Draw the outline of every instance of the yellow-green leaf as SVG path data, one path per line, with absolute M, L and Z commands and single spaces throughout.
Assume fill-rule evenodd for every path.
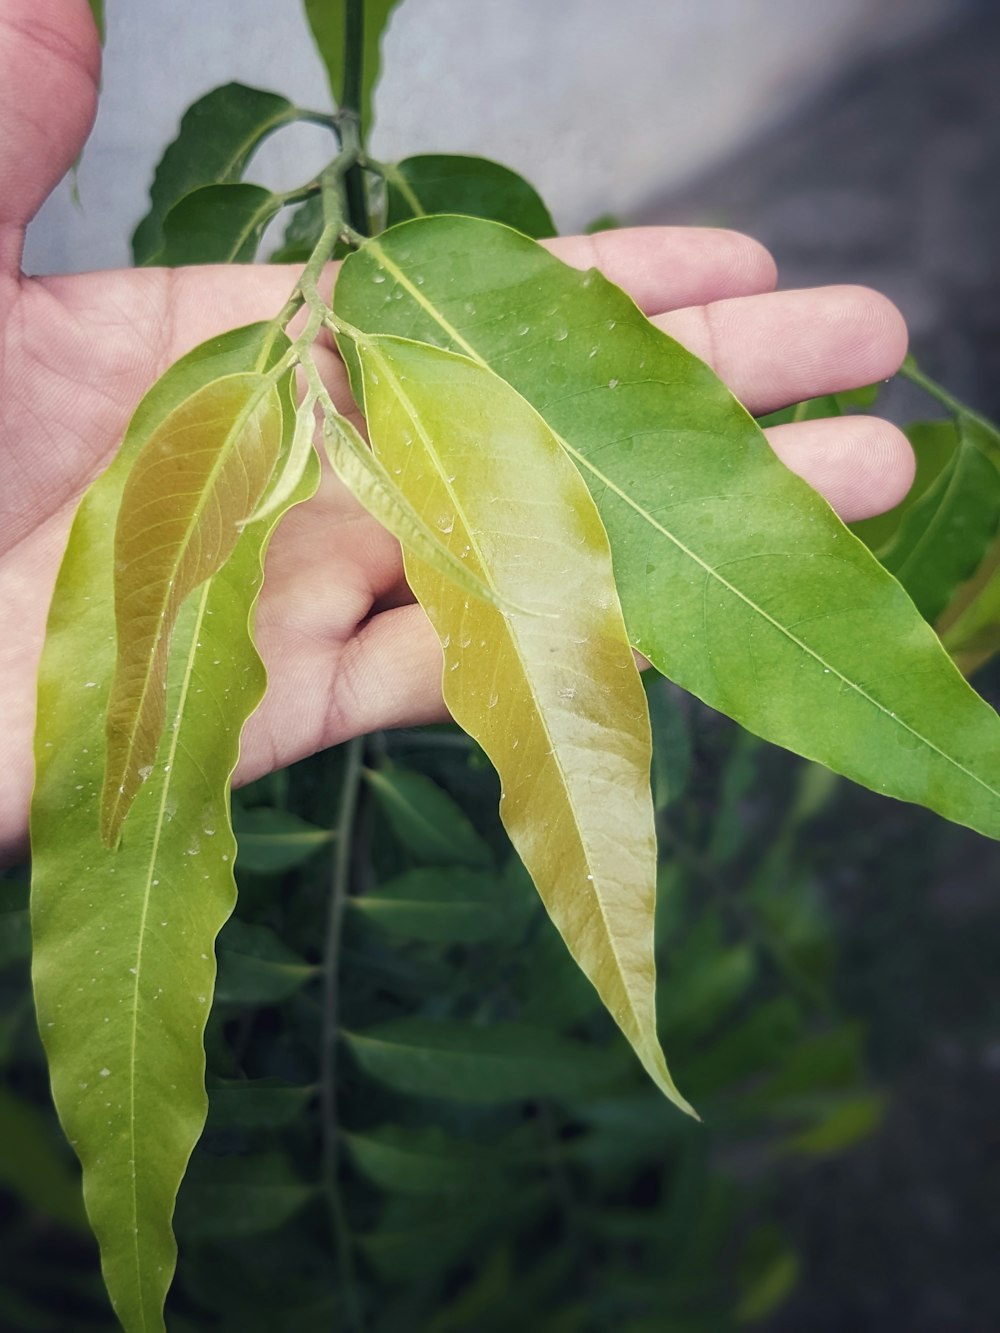
M 188 595 L 222 566 L 239 540 L 241 522 L 252 512 L 271 476 L 282 438 L 282 405 L 275 385 L 258 373 L 233 374 L 206 384 L 171 411 L 147 439 L 124 485 L 115 533 L 114 571 L 117 660 L 107 711 L 107 762 L 101 808 L 102 835 L 109 846 L 115 842 L 139 786 L 150 773 L 164 723 L 167 662 L 170 639 L 180 606 Z
M 35 757 L 37 775 L 31 815 L 33 974 L 36 1010 L 60 1122 L 82 1163 L 86 1210 L 101 1247 L 104 1280 L 120 1321 L 129 1333 L 161 1333 L 163 1304 L 177 1254 L 170 1223 L 177 1190 L 206 1115 L 203 1038 L 215 977 L 214 940 L 236 901 L 233 869 L 236 847 L 229 823 L 229 778 L 237 760 L 240 728 L 263 694 L 265 673 L 251 641 L 249 622 L 262 578 L 262 564 L 270 523 L 247 526 L 226 564 L 185 602 L 176 624 L 167 677 L 166 725 L 150 776 L 136 795 L 126 839 L 112 851 L 100 837 L 100 806 L 104 761 L 104 713 L 114 667 L 113 543 L 116 517 L 127 475 L 146 440 L 175 409 L 208 383 L 266 361 L 270 327 L 259 324 L 211 340 L 173 366 L 141 402 L 116 460 L 86 493 L 76 517 L 54 595 L 40 671 Z M 293 500 L 304 498 L 319 481 L 314 465 Z M 277 339 L 274 358 L 288 347 Z
M 646 703 L 618 605 L 606 535 L 585 485 L 548 427 L 520 396 L 490 371 L 461 356 L 394 338 L 372 338 L 358 342 L 372 445 L 416 507 L 445 536 L 451 549 L 500 595 L 535 614 L 504 613 L 465 594 L 436 569 L 404 550 L 408 579 L 439 635 L 444 651 L 443 689 L 453 717 L 483 746 L 503 781 L 500 814 L 562 936 L 659 1087 L 682 1108 L 690 1111 L 671 1080 L 655 1033 L 653 931 L 656 850 L 649 788 L 650 736 Z

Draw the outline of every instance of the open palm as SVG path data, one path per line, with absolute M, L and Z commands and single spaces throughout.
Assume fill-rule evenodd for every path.
M 33 768 L 34 683 L 48 603 L 76 503 L 85 487 L 108 463 L 143 392 L 172 361 L 212 334 L 274 315 L 294 284 L 294 270 L 267 266 L 125 271 L 46 279 L 24 277 L 19 268 L 24 227 L 82 147 L 95 110 L 99 49 L 86 0 L 7 0 L 0 19 L 0 397 L 0 768 L 0 856 L 17 852 L 24 841 Z M 398 546 L 327 472 L 316 496 L 286 517 L 271 544 L 258 617 L 258 643 L 271 679 L 266 699 L 246 728 L 237 779 L 245 781 L 357 733 L 442 718 L 440 652 L 435 635 L 405 585 Z M 860 386 L 895 372 L 905 351 L 905 329 L 892 304 L 869 290 L 844 287 L 777 293 L 771 256 L 754 242 L 725 231 L 655 227 L 552 242 L 556 254 L 576 266 L 596 265 L 631 294 L 655 322 L 709 362 L 755 413 L 820 394 Z M 776 451 L 850 519 L 896 504 L 912 479 L 912 457 L 903 435 L 878 419 L 856 417 L 778 427 L 769 434 Z M 346 378 L 332 350 L 321 367 L 335 401 L 348 403 Z

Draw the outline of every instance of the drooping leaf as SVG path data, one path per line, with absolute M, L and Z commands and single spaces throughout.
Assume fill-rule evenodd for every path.
M 747 1239 L 739 1268 L 740 1296 L 734 1312 L 737 1323 L 756 1323 L 772 1315 L 784 1304 L 798 1282 L 801 1269 L 801 1259 L 785 1232 L 773 1224 L 764 1224 L 754 1229 Z
M 257 371 L 250 371 L 213 380 L 179 403 L 145 438 L 123 488 L 115 528 L 114 575 L 117 656 L 107 713 L 107 762 L 101 808 L 102 833 L 109 845 L 116 841 L 135 794 L 151 770 L 165 719 L 165 684 L 171 635 L 183 600 L 223 565 L 239 541 L 241 522 L 250 514 L 270 479 L 282 441 L 282 402 L 277 386 Z
M 89 490 L 78 511 L 54 596 L 41 666 L 36 750 L 37 783 L 32 807 L 34 982 L 39 1028 L 49 1061 L 54 1100 L 67 1136 L 83 1163 L 85 1207 L 101 1246 L 106 1286 L 125 1329 L 153 1333 L 163 1329 L 162 1308 L 177 1254 L 170 1225 L 176 1191 L 205 1118 L 203 1034 L 215 976 L 213 940 L 233 907 L 235 842 L 229 827 L 228 779 L 236 762 L 240 727 L 262 696 L 265 675 L 249 636 L 249 620 L 260 585 L 268 525 L 246 528 L 227 564 L 184 604 L 176 625 L 167 682 L 167 723 L 151 774 L 135 798 L 127 839 L 115 853 L 105 847 L 99 829 L 104 759 L 103 720 L 114 667 L 113 534 L 127 474 L 146 441 L 176 408 L 219 377 L 243 374 L 259 363 L 271 330 L 261 324 L 227 334 L 197 349 L 172 368 L 141 402 L 117 459 Z M 314 469 L 299 498 L 318 482 Z
M 430 214 L 448 213 L 465 215 L 497 221 L 537 239 L 556 235 L 555 225 L 542 199 L 530 184 L 510 169 L 487 159 L 457 155 L 423 155 L 409 158 L 386 167 L 387 199 L 387 225 Z
M 342 267 L 335 295 L 336 312 L 360 328 L 446 345 L 498 370 L 543 416 L 583 472 L 608 531 L 626 623 L 633 643 L 663 673 L 760 736 L 810 757 L 878 791 L 923 804 L 991 836 L 1000 836 L 1000 719 L 964 682 L 905 594 L 814 492 L 776 460 L 755 424 L 709 369 L 645 320 L 628 297 L 595 272 L 579 273 L 513 231 L 482 221 L 455 217 L 415 219 L 368 243 Z M 357 356 L 346 346 L 356 392 L 361 390 Z
M 898 578 L 926 619 L 933 623 L 949 603 L 956 587 L 975 573 L 1000 525 L 1000 471 L 991 453 L 989 436 L 973 418 L 960 418 L 954 423 L 927 423 L 933 430 L 957 433 L 957 443 L 943 469 L 901 517 L 897 531 L 877 553 L 882 563 Z M 919 454 L 920 435 L 912 439 Z
M 445 944 L 516 938 L 523 931 L 526 919 L 523 899 L 509 893 L 496 875 L 488 871 L 468 869 L 459 865 L 411 870 L 382 884 L 366 895 L 349 898 L 349 906 L 367 921 L 397 938 Z
M 954 608 L 949 610 L 946 624 L 942 623 L 942 641 L 960 669 L 967 677 L 974 673 L 1000 650 L 1000 541 L 995 541 L 975 576 L 966 587 L 960 591 Z
M 219 939 L 219 969 L 215 1000 L 220 1003 L 259 1004 L 277 1004 L 299 990 L 317 973 L 317 968 L 307 963 L 266 926 L 247 923 L 234 918 L 228 922 Z
M 334 101 L 339 106 L 343 105 L 347 72 L 345 66 L 345 29 L 348 9 L 355 0 L 304 0 L 305 11 L 316 46 L 326 67 Z M 400 0 L 364 0 L 364 5 L 354 7 L 363 10 L 363 31 L 362 64 L 360 75 L 360 112 L 362 135 L 366 134 L 372 120 L 372 98 L 379 75 L 381 58 L 380 45 L 384 29 Z
M 689 1111 L 670 1078 L 655 1032 L 653 933 L 656 853 L 649 775 L 651 745 L 645 697 L 621 619 L 605 533 L 585 486 L 542 419 L 495 374 L 466 358 L 403 340 L 379 338 L 360 343 L 367 419 L 374 450 L 398 474 L 400 486 L 447 537 L 452 549 L 499 593 L 533 613 L 502 614 L 486 603 L 465 597 L 455 585 L 404 549 L 407 577 L 443 643 L 443 694 L 454 719 L 479 742 L 496 767 L 502 782 L 501 817 L 549 912 L 576 959 L 662 1092 Z
M 282 196 L 258 185 L 241 183 L 202 186 L 188 193 L 166 213 L 162 223 L 162 243 L 154 258 L 156 265 L 174 267 L 190 264 L 252 262 L 256 255 L 264 230 L 284 205 Z
M 400 769 L 367 770 L 365 776 L 379 805 L 399 842 L 418 860 L 433 865 L 459 865 L 487 868 L 492 864 L 491 852 L 460 807 L 443 789 L 423 774 Z
M 216 88 L 194 103 L 183 116 L 177 138 L 168 146 L 158 166 L 150 192 L 150 210 L 140 222 L 132 239 L 135 264 L 155 263 L 163 241 L 163 221 L 170 210 L 188 193 L 203 186 L 239 181 L 252 152 L 269 133 L 295 119 L 297 110 L 284 97 L 235 82 Z
M 368 1074 L 398 1091 L 426 1097 L 451 1099 L 474 1103 L 549 1097 L 573 1097 L 614 1083 L 624 1070 L 618 1049 L 596 1047 L 559 1037 L 530 1025 L 495 1023 L 483 1028 L 456 1022 L 432 1022 L 414 1018 L 392 1021 L 358 1032 L 344 1031 L 343 1036 L 356 1060 Z
M 241 806 L 233 806 L 233 822 L 238 844 L 238 864 L 240 869 L 263 874 L 278 874 L 301 864 L 330 842 L 333 835 L 331 831 L 316 827 L 292 812 L 260 807 L 245 809 Z

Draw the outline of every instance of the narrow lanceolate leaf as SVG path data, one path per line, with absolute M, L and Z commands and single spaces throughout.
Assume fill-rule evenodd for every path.
M 946 608 L 958 585 L 974 575 L 1000 524 L 1000 472 L 989 451 L 989 438 L 973 418 L 960 418 L 954 423 L 926 423 L 932 431 L 953 433 L 957 440 L 949 460 L 925 491 L 906 508 L 896 532 L 877 553 L 881 562 L 904 586 L 925 618 L 933 623 Z M 918 457 L 923 431 L 910 432 Z
M 162 244 L 155 257 L 157 265 L 170 267 L 206 263 L 253 262 L 264 231 L 285 203 L 283 197 L 257 185 L 238 183 L 203 186 L 184 196 L 164 217 L 162 227 Z
M 247 527 L 225 566 L 190 597 L 178 616 L 167 677 L 166 725 L 149 775 L 130 813 L 129 836 L 116 853 L 100 837 L 100 802 L 104 764 L 104 717 L 114 666 L 113 546 L 115 522 L 129 470 L 146 442 L 176 408 L 219 377 L 243 374 L 260 360 L 269 330 L 263 324 L 215 339 L 180 361 L 140 404 L 118 458 L 89 491 L 76 517 L 54 597 L 40 674 L 36 751 L 37 783 L 32 807 L 34 982 L 38 1023 L 49 1061 L 54 1099 L 66 1134 L 83 1163 L 85 1206 L 101 1246 L 104 1277 L 119 1318 L 129 1333 L 158 1333 L 176 1254 L 170 1223 L 177 1189 L 205 1118 L 203 1033 L 215 984 L 214 939 L 233 906 L 235 843 L 228 822 L 228 779 L 237 759 L 240 725 L 261 698 L 265 676 L 249 635 L 249 619 L 260 584 L 267 526 Z
M 383 31 L 400 0 L 366 0 L 360 5 L 351 0 L 304 0 L 306 15 L 316 46 L 326 67 L 333 96 L 338 106 L 343 104 L 348 73 L 346 63 L 349 58 L 345 34 L 348 9 L 362 13 L 362 57 L 360 75 L 360 113 L 362 132 L 369 128 L 372 116 L 372 96 L 379 76 L 381 59 L 380 46 Z
M 502 779 L 502 820 L 565 941 L 661 1090 L 688 1111 L 670 1077 L 655 1032 L 653 928 L 656 850 L 649 788 L 650 734 L 645 698 L 621 618 L 605 533 L 585 485 L 542 419 L 496 375 L 466 358 L 398 339 L 372 338 L 360 343 L 368 424 L 373 446 L 415 505 L 444 533 L 452 550 L 499 593 L 527 610 L 506 615 L 464 593 L 449 578 L 404 549 L 408 580 L 438 633 L 444 652 L 443 691 L 452 715 L 488 753 Z
M 814 492 L 777 461 L 756 425 L 710 369 L 646 321 L 629 298 L 595 272 L 579 273 L 514 232 L 487 222 L 453 217 L 417 219 L 380 236 L 344 263 L 334 297 L 337 314 L 365 330 L 439 343 L 495 369 L 541 414 L 579 468 L 594 497 L 609 536 L 626 623 L 634 645 L 669 677 L 754 732 L 887 794 L 921 803 L 992 836 L 1000 836 L 1000 719 L 967 685 L 905 593 Z M 357 393 L 362 392 L 356 356 L 347 348 Z
M 479 1103 L 530 1098 L 569 1098 L 611 1086 L 622 1076 L 622 1066 L 618 1051 L 564 1038 L 535 1025 L 496 1022 L 480 1029 L 466 1022 L 434 1022 L 411 1017 L 384 1023 L 360 1032 L 344 1031 L 343 1036 L 355 1059 L 368 1074 L 396 1090 L 413 1095 Z
M 168 146 L 158 166 L 150 192 L 150 210 L 137 227 L 133 240 L 133 253 L 136 264 L 163 262 L 157 257 L 163 242 L 163 221 L 171 209 L 187 194 L 203 186 L 239 181 L 253 150 L 271 132 L 295 119 L 297 112 L 290 102 L 277 94 L 233 83 L 214 89 L 196 102 L 184 114 L 177 138 Z
M 535 238 L 555 236 L 555 225 L 542 199 L 530 184 L 510 169 L 487 159 L 457 155 L 435 155 L 412 156 L 386 168 L 387 204 L 387 225 L 430 214 L 445 213 L 467 215 L 501 222 Z
M 178 404 L 145 439 L 122 491 L 115 532 L 114 575 L 117 657 L 107 712 L 107 763 L 101 809 L 102 834 L 110 845 L 117 839 L 134 796 L 151 770 L 164 723 L 167 660 L 173 626 L 184 599 L 223 565 L 238 543 L 241 522 L 251 513 L 271 477 L 282 439 L 282 403 L 277 387 L 258 372 L 248 372 L 215 379 Z

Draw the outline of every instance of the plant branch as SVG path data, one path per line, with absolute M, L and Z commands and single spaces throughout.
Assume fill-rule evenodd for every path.
M 364 31 L 365 25 L 364 0 L 347 0 L 345 9 L 344 46 L 344 88 L 339 120 L 342 146 L 354 154 L 354 161 L 346 173 L 344 181 L 349 221 L 356 230 L 366 235 L 370 232 L 366 185 L 363 168 L 357 160 L 363 148 L 361 119 L 364 61 Z
M 349 1328 L 358 1329 L 362 1326 L 355 1277 L 352 1240 L 346 1217 L 338 1179 L 339 1135 L 336 1088 L 339 1029 L 339 969 L 343 919 L 349 888 L 354 823 L 362 772 L 363 739 L 359 737 L 348 742 L 344 749 L 345 759 L 335 837 L 322 966 L 322 1017 L 319 1076 L 322 1125 L 322 1186 L 327 1203 L 336 1246 L 340 1278 L 345 1295 Z
M 954 415 L 972 420 L 992 434 L 996 433 L 996 426 L 974 410 L 964 404 L 919 368 L 913 358 L 908 356 L 901 367 L 899 374 L 921 389 Z

